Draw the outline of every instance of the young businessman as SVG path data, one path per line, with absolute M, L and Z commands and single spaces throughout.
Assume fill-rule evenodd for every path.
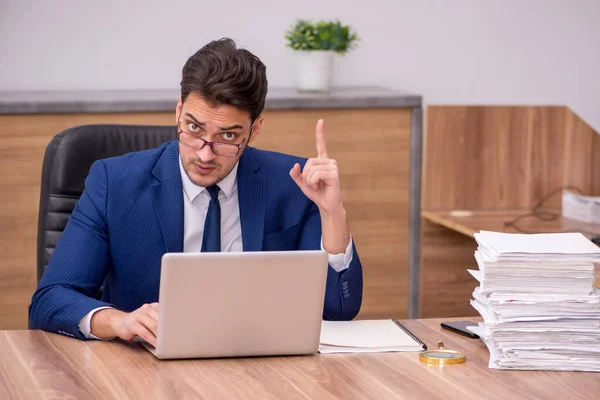
M 94 162 L 86 181 L 86 188 L 74 210 L 32 299 L 29 314 L 34 327 L 84 339 L 105 339 L 119 337 L 128 341 L 138 336 L 155 345 L 158 316 L 158 301 L 161 256 L 168 252 L 304 250 L 324 248 L 330 255 L 323 318 L 338 320 L 351 319 L 359 312 L 362 296 L 362 268 L 351 237 L 343 204 L 336 161 L 327 157 L 322 119 L 316 125 L 316 158 L 307 159 L 250 148 L 248 144 L 260 134 L 267 88 L 266 67 L 258 58 L 229 39 L 222 39 L 208 44 L 188 59 L 182 71 L 181 93 L 176 110 L 178 141 L 164 143 L 160 148 Z M 104 283 L 102 301 L 93 297 Z

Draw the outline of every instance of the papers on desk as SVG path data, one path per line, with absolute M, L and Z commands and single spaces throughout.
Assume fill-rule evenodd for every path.
M 562 194 L 562 202 L 561 200 L 562 209 L 561 213 L 564 217 L 588 223 L 596 224 L 600 223 L 600 197 L 594 196 L 586 196 L 574 193 L 566 189 Z
M 521 234 L 511 234 L 485 231 L 481 231 L 474 235 L 481 251 L 488 255 L 491 261 L 515 261 L 519 262 L 544 261 L 554 262 L 559 261 L 582 261 L 587 262 L 600 261 L 600 255 L 599 248 L 580 233 Z
M 594 287 L 594 262 L 600 262 L 600 249 L 581 234 L 566 233 L 550 234 L 507 234 L 483 231 L 475 234 L 478 247 L 475 256 L 479 270 L 468 270 L 479 282 L 473 293 L 472 306 L 482 315 L 484 322 L 470 329 L 481 337 L 490 352 L 489 368 L 582 371 L 600 371 L 600 290 Z
M 421 341 L 399 322 L 395 320 L 359 320 L 355 321 L 323 321 L 321 331 L 319 353 L 350 353 L 412 351 L 421 351 L 426 349 L 425 344 Z

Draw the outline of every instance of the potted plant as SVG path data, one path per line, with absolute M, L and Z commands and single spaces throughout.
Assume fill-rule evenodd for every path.
M 297 90 L 302 91 L 329 92 L 331 83 L 332 67 L 335 54 L 343 55 L 353 49 L 358 39 L 357 35 L 349 26 L 341 24 L 339 20 L 313 22 L 309 20 L 299 20 L 290 27 L 285 36 L 287 40 L 287 46 L 295 50 L 297 57 Z

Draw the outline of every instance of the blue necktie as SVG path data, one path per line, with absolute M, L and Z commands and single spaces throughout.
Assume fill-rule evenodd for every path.
M 211 197 L 205 221 L 201 252 L 221 252 L 221 211 L 218 196 L 220 190 L 219 186 L 216 185 L 206 188 Z

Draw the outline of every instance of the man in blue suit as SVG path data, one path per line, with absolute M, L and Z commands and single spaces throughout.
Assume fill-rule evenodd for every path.
M 178 140 L 166 143 L 159 148 L 95 162 L 90 170 L 84 191 L 74 210 L 32 299 L 30 317 L 34 327 L 83 339 L 106 339 L 118 337 L 128 341 L 138 336 L 155 345 L 156 340 L 161 256 L 168 252 L 309 250 L 323 248 L 330 255 L 323 318 L 333 320 L 350 320 L 359 312 L 362 296 L 362 268 L 351 237 L 342 200 L 337 163 L 327 156 L 322 119 L 316 123 L 316 158 L 307 159 L 252 148 L 248 145 L 261 131 L 267 87 L 266 68 L 258 58 L 229 39 L 222 39 L 208 44 L 188 59 L 182 71 L 181 93 L 176 110 Z M 104 288 L 102 300 L 94 298 L 102 284 Z

